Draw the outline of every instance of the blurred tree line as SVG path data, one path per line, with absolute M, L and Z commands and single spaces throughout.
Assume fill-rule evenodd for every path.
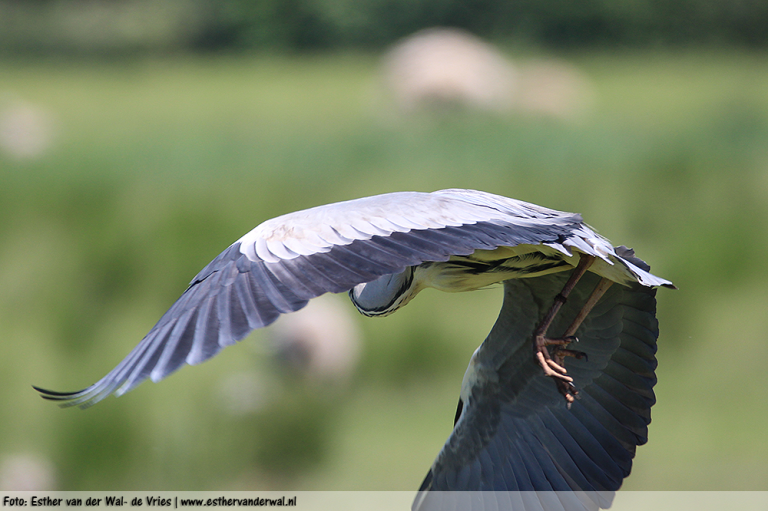
M 461 27 L 498 42 L 511 41 L 546 47 L 697 45 L 724 45 L 765 47 L 768 42 L 768 3 L 764 0 L 519 0 L 43 0 L 0 0 L 0 52 L 7 54 L 22 53 L 101 54 L 145 52 L 267 49 L 289 51 L 351 47 L 380 48 L 421 28 L 439 25 Z

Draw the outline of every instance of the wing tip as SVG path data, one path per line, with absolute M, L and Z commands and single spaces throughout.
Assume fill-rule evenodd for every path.
M 39 393 L 40 397 L 46 400 L 56 402 L 60 407 L 64 408 L 72 406 L 76 404 L 75 402 L 87 389 L 71 392 L 62 392 L 49 390 L 33 385 L 32 388 Z
M 678 289 L 672 282 L 654 275 L 650 273 L 650 266 L 643 260 L 636 256 L 634 250 L 623 245 L 614 248 L 616 254 L 622 262 L 637 278 L 640 283 L 649 287 L 663 287 L 674 290 Z
M 59 407 L 66 408 L 76 406 L 82 409 L 88 408 L 102 400 L 107 395 L 99 391 L 94 385 L 82 390 L 71 392 L 65 392 L 53 391 L 32 385 L 32 388 L 39 393 L 40 397 L 48 401 L 52 401 L 57 403 Z

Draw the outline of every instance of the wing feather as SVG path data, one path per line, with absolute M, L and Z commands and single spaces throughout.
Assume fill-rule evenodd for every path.
M 474 384 L 461 392 L 466 398 L 462 415 L 427 476 L 430 484 L 424 487 L 414 504 L 415 510 L 432 509 L 430 491 L 489 492 L 487 499 L 499 499 L 497 492 L 536 490 L 523 496 L 520 509 L 588 509 L 609 506 L 616 491 L 630 471 L 636 447 L 646 442 L 651 407 L 654 403 L 656 328 L 654 290 L 638 284 L 611 287 L 578 331 L 579 349 L 590 354 L 587 360 L 567 360 L 566 364 L 580 392 L 580 398 L 568 409 L 550 379 L 543 376 L 530 351 L 531 326 L 542 316 L 568 276 L 567 272 L 528 279 L 505 281 L 505 301 L 496 325 L 474 357 Z M 565 329 L 599 279 L 598 275 L 588 274 L 581 279 L 551 327 L 554 333 Z M 477 486 L 446 486 L 453 472 L 464 471 L 467 465 L 480 467 L 484 477 Z M 502 456 L 506 462 L 500 465 L 495 456 Z
M 216 296 L 210 296 L 206 299 L 202 300 L 198 310 L 195 332 L 191 349 L 187 357 L 187 363 L 191 365 L 197 364 L 213 356 L 220 351 L 221 347 L 218 343 L 219 324 L 215 306 Z
M 121 394 L 128 391 L 140 382 L 149 377 L 161 355 L 166 344 L 168 338 L 176 322 L 176 318 L 166 323 L 157 331 L 155 336 L 146 343 L 146 348 L 137 359 L 135 362 L 127 366 L 118 374 L 120 378 L 111 377 L 109 382 L 110 386 L 115 385 L 120 387 L 117 393 Z M 89 405 L 95 402 L 89 401 Z M 111 376 L 108 373 L 107 378 Z
M 42 395 L 63 405 L 89 406 L 114 392 L 119 395 L 133 388 L 150 375 L 156 382 L 184 365 L 200 363 L 247 336 L 253 329 L 271 324 L 282 314 L 299 310 L 310 299 L 327 292 L 345 292 L 355 286 L 427 261 L 447 261 L 451 256 L 471 254 L 475 251 L 527 244 L 560 247 L 566 253 L 565 245 L 578 246 L 591 255 L 610 254 L 614 261 L 624 261 L 606 241 L 583 224 L 579 215 L 556 211 L 500 196 L 471 190 L 445 190 L 432 193 L 403 192 L 338 203 L 289 214 L 264 222 L 225 250 L 199 272 L 185 291 L 127 357 L 102 379 L 82 391 L 63 393 L 40 390 Z M 621 266 L 628 276 L 635 270 L 650 275 L 630 250 L 621 249 L 629 265 Z M 649 349 L 631 345 L 624 357 L 627 367 L 638 365 L 634 355 L 645 361 Z M 652 328 L 651 324 L 639 323 L 640 333 Z
M 174 326 L 170 332 L 158 359 L 149 376 L 155 380 L 159 380 L 183 364 L 188 354 L 191 347 L 194 336 L 194 331 L 193 327 L 196 323 L 196 317 L 197 310 L 186 310 L 176 321 Z
M 264 325 L 264 321 L 261 316 L 260 311 L 265 309 L 264 305 L 257 302 L 261 297 L 257 290 L 259 289 L 259 284 L 255 276 L 256 272 L 253 270 L 235 281 L 235 287 L 237 298 L 246 317 L 249 329 L 253 330 Z

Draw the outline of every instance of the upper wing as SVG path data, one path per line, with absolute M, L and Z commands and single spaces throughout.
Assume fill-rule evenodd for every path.
M 469 190 L 446 190 L 432 193 L 405 192 L 388 194 L 318 207 L 286 215 L 264 222 L 225 250 L 194 278 L 187 289 L 143 339 L 118 366 L 93 385 L 79 392 L 60 393 L 38 389 L 45 398 L 61 401 L 62 405 L 90 406 L 113 392 L 119 395 L 133 388 L 149 376 L 156 382 L 185 364 L 197 364 L 213 356 L 221 349 L 243 338 L 254 329 L 271 324 L 280 314 L 299 310 L 310 299 L 327 292 L 344 292 L 354 286 L 426 261 L 444 261 L 453 255 L 468 255 L 477 250 L 524 244 L 545 244 L 567 254 L 570 247 L 607 260 L 614 259 L 611 245 L 582 223 L 579 215 L 561 212 L 487 193 Z
M 629 472 L 637 445 L 645 444 L 654 392 L 658 327 L 655 315 L 655 290 L 638 285 L 611 287 L 577 331 L 578 349 L 588 355 L 587 360 L 566 359 L 566 366 L 580 394 L 569 409 L 550 378 L 545 377 L 533 356 L 530 335 L 570 274 L 566 272 L 536 278 L 505 281 L 505 300 L 499 319 L 471 362 L 462 414 L 422 486 L 413 509 L 460 509 L 579 510 L 610 506 L 613 495 Z M 599 280 L 597 275 L 585 274 L 549 329 L 555 335 L 565 330 Z

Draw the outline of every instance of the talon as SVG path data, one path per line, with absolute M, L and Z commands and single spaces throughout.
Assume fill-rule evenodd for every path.
M 561 338 L 548 338 L 541 335 L 536 335 L 534 341 L 535 356 L 539 364 L 544 371 L 544 375 L 554 379 L 558 390 L 564 398 L 568 409 L 578 396 L 578 391 L 573 382 L 573 378 L 567 375 L 567 370 L 563 364 L 565 357 L 571 357 L 579 359 L 586 359 L 587 355 L 583 352 L 566 348 L 571 342 L 579 342 L 575 336 L 565 336 Z M 547 346 L 553 346 L 551 353 Z
M 574 384 L 569 382 L 567 383 L 557 381 L 557 387 L 560 392 L 566 400 L 566 406 L 570 409 L 571 405 L 575 400 L 578 396 L 579 392 L 576 388 Z
M 572 378 L 566 376 L 567 370 L 563 364 L 563 358 L 562 354 L 569 356 L 576 356 L 581 353 L 573 350 L 568 350 L 564 347 L 571 343 L 574 337 L 556 338 L 552 339 L 541 336 L 535 336 L 534 348 L 535 354 L 539 364 L 544 371 L 545 375 L 570 382 Z M 554 346 L 551 355 L 546 346 Z M 573 351 L 573 355 L 568 353 Z

